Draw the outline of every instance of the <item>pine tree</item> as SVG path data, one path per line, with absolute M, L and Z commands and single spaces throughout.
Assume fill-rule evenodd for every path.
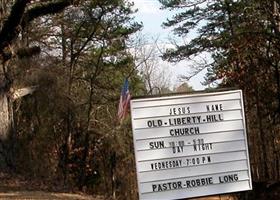
M 211 1 L 160 0 L 164 9 L 169 9 L 178 10 L 178 14 L 163 24 L 167 27 L 174 27 L 174 33 L 180 37 L 187 37 L 196 30 L 195 36 L 188 42 L 166 52 L 164 58 L 172 62 L 189 59 L 204 52 L 210 53 L 212 58 L 212 63 L 204 66 L 208 68 L 207 79 L 207 84 L 216 80 L 223 80 L 219 87 L 237 87 L 243 89 L 247 108 L 247 114 L 250 143 L 255 152 L 252 154 L 253 174 L 257 180 L 263 180 L 279 178 L 279 157 L 274 153 L 279 151 L 274 139 L 279 137 L 279 109 L 280 108 L 279 65 L 278 61 L 280 57 L 279 50 L 279 4 L 275 1 L 242 0 L 236 1 L 231 0 Z

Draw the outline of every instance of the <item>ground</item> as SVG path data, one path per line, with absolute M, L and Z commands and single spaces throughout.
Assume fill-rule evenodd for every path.
M 109 199 L 101 196 L 94 196 L 79 192 L 75 192 L 52 185 L 43 183 L 45 182 L 32 179 L 27 179 L 22 176 L 16 175 L 11 176 L 11 173 L 6 173 L 0 172 L 0 200 L 4 199 L 7 200 L 107 200 Z M 280 200 L 280 182 L 275 181 L 269 184 L 267 183 L 253 183 L 253 191 L 231 194 L 219 195 L 208 197 L 196 198 L 190 199 L 193 200 L 245 200 Z
M 22 177 L 18 176 L 11 176 L 7 173 L 0 173 L 0 199 L 13 200 L 104 200 L 104 198 L 96 196 L 95 197 L 82 193 L 76 193 L 64 191 L 59 191 L 59 189 L 51 188 L 42 183 L 43 182 L 27 180 Z
M 10 200 L 14 199 L 15 200 L 22 200 L 26 199 L 31 200 L 96 200 L 100 199 L 101 200 L 100 198 L 93 197 L 86 195 L 75 194 L 69 193 L 55 193 L 51 192 L 35 191 L 6 191 L 4 192 L 0 192 L 0 199 L 5 199 Z

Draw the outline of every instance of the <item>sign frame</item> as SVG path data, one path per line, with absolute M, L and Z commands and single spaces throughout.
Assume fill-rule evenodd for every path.
M 230 193 L 235 192 L 248 190 L 252 190 L 252 182 L 250 164 L 249 155 L 249 151 L 247 137 L 246 124 L 244 107 L 242 90 L 228 90 L 224 91 L 196 92 L 189 94 L 183 94 L 183 93 L 167 95 L 159 96 L 152 96 L 136 97 L 132 98 L 130 102 L 131 108 L 131 117 L 133 132 L 134 151 L 135 153 L 136 170 L 137 176 L 137 181 L 139 193 L 139 198 L 142 199 L 171 199 L 186 198 L 197 197 L 213 195 L 218 194 Z M 238 163 L 238 161 L 233 161 L 237 163 L 236 167 L 240 167 L 240 172 L 234 174 L 237 176 L 243 177 L 247 176 L 245 181 L 243 181 L 241 185 L 243 184 L 245 189 L 239 188 L 238 187 L 231 189 L 223 191 L 222 191 L 218 188 L 219 184 L 216 184 L 216 183 L 212 185 L 211 180 L 211 178 L 207 181 L 210 181 L 209 185 L 214 189 L 204 192 L 199 191 L 201 190 L 198 190 L 197 194 L 194 192 L 196 188 L 187 188 L 180 186 L 179 181 L 183 181 L 184 179 L 184 183 L 188 183 L 188 181 L 192 181 L 193 180 L 188 180 L 189 176 L 185 177 L 178 176 L 177 177 L 176 172 L 182 173 L 182 170 L 178 169 L 173 169 L 175 175 L 174 177 L 168 177 L 173 180 L 178 181 L 179 186 L 181 187 L 179 193 L 176 189 L 172 194 L 172 190 L 174 187 L 178 187 L 178 185 L 173 187 L 172 189 L 170 189 L 170 185 L 169 183 L 169 187 L 170 190 L 164 191 L 166 190 L 154 191 L 156 190 L 154 187 L 157 187 L 153 185 L 153 191 L 151 193 L 151 189 L 148 184 L 151 182 L 159 182 L 158 186 L 159 185 L 161 185 L 161 188 L 165 188 L 168 187 L 168 186 L 164 185 L 164 180 L 149 181 L 149 178 L 153 176 L 153 170 L 148 172 L 147 175 L 143 176 L 144 173 L 145 175 L 145 171 L 142 170 L 144 169 L 148 170 L 147 166 L 138 163 L 143 162 L 147 162 L 143 160 L 146 154 L 145 151 L 148 151 L 148 149 L 143 148 L 148 145 L 146 143 L 141 141 L 141 137 L 139 140 L 139 136 L 135 137 L 137 134 L 140 135 L 139 133 L 140 131 L 141 133 L 141 128 L 146 132 L 143 137 L 142 140 L 149 140 L 145 136 L 149 134 L 149 131 L 146 131 L 144 127 L 143 129 L 143 124 L 141 120 L 147 118 L 161 118 L 165 117 L 170 118 L 170 116 L 147 116 L 144 111 L 137 114 L 140 116 L 135 117 L 135 109 L 138 109 L 133 105 L 140 102 L 144 102 L 143 110 L 145 110 L 146 107 L 147 109 L 147 102 L 167 101 L 166 102 L 163 106 L 171 106 L 177 105 L 168 103 L 168 101 L 176 99 L 178 100 L 183 99 L 200 99 L 204 98 L 209 97 L 209 99 L 214 98 L 217 96 L 222 95 L 219 97 L 222 97 L 228 95 L 235 94 L 235 93 L 240 95 L 239 99 L 241 115 L 239 115 L 237 111 L 234 114 L 233 110 L 227 117 L 232 116 L 233 114 L 239 117 L 242 122 L 243 127 L 242 132 L 243 130 L 243 138 L 239 143 L 235 141 L 236 142 L 232 144 L 239 145 L 241 149 L 242 148 L 246 148 L 237 151 L 244 151 L 245 154 L 241 154 L 238 156 L 243 156 L 243 158 L 246 157 L 246 159 L 244 159 Z M 196 117 L 194 116 L 197 115 L 197 119 L 195 122 L 195 118 L 193 118 L 193 124 L 191 125 L 195 125 L 197 121 L 199 121 L 198 126 L 199 128 L 199 124 L 201 124 L 203 118 L 203 122 L 205 121 L 205 117 L 201 117 L 204 116 L 200 113 L 192 112 L 187 112 L 189 113 L 185 113 L 181 116 L 190 115 L 195 115 L 192 117 Z M 213 179 L 219 179 L 221 182 L 220 177 L 218 178 L 217 178 L 213 175 L 216 174 L 227 174 L 227 172 L 219 172 L 219 173 L 214 170 L 213 173 L 207 174 L 209 175 L 208 177 L 214 177 L 216 178 Z M 155 107 L 162 108 L 159 106 L 155 104 L 157 103 L 153 103 L 151 107 L 153 108 L 148 112 L 152 114 L 155 109 L 153 107 L 157 108 Z M 153 194 L 161 193 L 161 192 L 170 194 L 172 195 L 167 195 L 167 197 L 158 196 Z M 147 160 L 152 160 L 151 162 L 158 159 L 163 160 L 163 158 L 159 158 L 155 157 L 158 155 L 156 155 L 151 157 Z M 200 181 L 201 180 L 206 181 L 204 179 L 206 175 L 200 175 L 198 174 L 190 177 L 201 177 Z M 180 104 L 187 104 L 185 105 L 194 104 L 202 104 L 204 103 L 189 102 L 185 103 L 179 101 Z M 200 154 L 196 154 L 198 155 L 193 154 L 195 155 L 185 155 L 181 157 L 190 157 L 192 156 L 198 158 L 202 155 Z M 166 155 L 166 151 L 164 143 L 163 144 L 164 148 L 160 149 L 156 149 L 153 151 L 158 151 L 163 149 L 162 154 Z M 216 100 L 204 101 L 206 102 L 223 102 L 226 100 L 220 99 Z M 146 128 L 147 130 L 153 128 L 151 127 L 159 125 L 154 122 L 155 124 L 150 123 L 150 127 Z M 153 195 L 144 195 L 140 192 L 146 189 L 146 192 L 151 194 Z M 200 166 L 204 166 L 197 164 L 199 165 L 190 166 L 194 168 L 193 170 L 194 172 L 196 167 L 198 170 Z M 238 132 L 241 138 L 240 132 L 236 131 L 232 131 L 231 135 L 235 137 L 236 132 Z M 166 163 L 174 158 L 175 159 L 179 157 L 168 157 Z M 192 191 L 192 194 L 188 196 L 186 194 L 188 190 Z M 166 120 L 163 125 L 162 123 L 160 126 L 164 126 L 162 128 L 166 125 L 168 124 Z M 181 125 L 187 127 L 191 124 L 183 124 L 185 125 Z M 155 166 L 156 162 L 149 165 L 156 167 Z M 159 177 L 161 177 L 164 175 L 162 174 L 158 175 L 155 176 Z M 157 113 L 159 113 L 163 112 L 163 109 L 158 109 L 161 111 Z M 200 110 L 198 105 L 198 109 L 194 106 L 192 107 L 196 109 Z M 176 124 L 171 124 L 175 126 L 181 126 L 177 124 Z M 184 144 L 182 148 L 188 148 Z M 142 155 L 137 151 L 143 151 Z M 184 137 L 184 136 L 183 136 L 178 136 L 173 138 Z M 140 184 L 140 180 L 144 180 L 144 185 L 142 181 Z M 192 120 L 188 121 L 188 117 L 185 121 L 190 122 Z M 200 162 L 205 158 L 201 157 Z M 221 122 L 219 123 L 224 123 L 226 127 L 226 122 Z M 201 189 L 202 187 L 202 191 L 204 191 L 202 186 L 198 189 Z M 247 175 L 244 175 L 246 170 L 247 171 Z M 169 126 L 171 122 L 172 123 L 169 118 Z M 205 126 L 207 127 L 208 120 L 207 121 Z M 220 113 L 225 114 L 221 110 Z M 221 147 L 222 150 L 226 147 Z M 178 115 L 175 115 L 171 117 L 175 117 Z M 247 167 L 245 170 L 245 165 L 247 165 Z M 145 186 L 145 182 L 146 180 L 147 184 Z M 166 170 L 172 170 L 170 169 L 163 169 Z M 194 133 L 194 137 L 197 136 Z M 242 145 L 242 141 L 243 141 L 244 145 Z M 174 143 L 178 144 L 178 141 Z M 176 194 L 176 190 L 178 194 L 177 196 Z M 137 130 L 139 132 L 138 133 L 136 134 Z M 135 121 L 140 121 L 140 123 Z M 209 141 L 209 136 L 207 140 Z M 186 137 L 191 137 L 189 136 L 185 136 Z M 205 187 L 208 187 L 206 184 Z M 161 121 L 158 121 L 159 124 L 160 122 Z M 157 165 L 157 169 L 159 168 Z M 161 183 L 160 181 L 162 181 L 162 185 Z M 235 101 L 233 104 L 236 103 Z M 207 120 L 207 116 L 209 115 L 206 115 Z M 245 185 L 246 180 L 247 182 Z M 158 144 L 161 145 L 161 143 Z M 231 185 L 234 186 L 234 184 Z M 141 110 L 141 105 L 140 108 Z M 171 114 L 171 109 L 170 112 Z M 223 111 L 226 112 L 228 111 Z M 233 151 L 234 153 L 234 148 Z M 242 152 L 237 152 L 240 153 Z M 232 154 L 227 154 L 230 155 Z M 222 158 L 225 159 L 227 158 Z M 225 167 L 227 166 L 226 164 Z M 155 172 L 157 171 L 156 169 Z

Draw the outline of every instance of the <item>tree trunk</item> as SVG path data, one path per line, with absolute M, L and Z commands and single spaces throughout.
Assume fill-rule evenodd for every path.
M 2 91 L 0 95 L 0 160 L 2 160 L 1 164 L 0 165 L 0 169 L 5 169 L 14 170 L 15 168 L 14 156 L 15 152 L 15 135 L 13 119 L 13 107 L 12 103 L 7 94 L 7 93 Z
M 86 178 L 87 164 L 87 160 L 89 152 L 90 143 L 89 138 L 89 132 L 87 131 L 85 135 L 84 142 L 84 146 L 83 144 L 84 148 L 83 153 L 81 160 L 81 167 L 80 171 L 81 169 L 79 176 L 79 190 L 83 191 L 83 186 L 86 185 Z
M 3 91 L 0 95 L 0 139 L 1 141 L 5 141 L 8 137 L 8 134 L 10 129 L 11 121 L 9 111 L 9 102 L 8 98 L 6 94 L 7 93 Z
M 13 113 L 14 115 L 13 101 L 26 95 L 31 94 L 35 91 L 36 87 L 29 87 L 18 89 L 12 92 L 11 93 L 11 88 L 12 82 L 8 76 L 8 75 L 4 73 L 5 76 L 1 77 L 0 86 L 0 169 L 7 168 L 14 170 L 15 168 L 15 164 L 14 160 L 15 156 L 16 134 L 16 132 Z M 4 71 L 5 73 L 4 67 L 2 66 Z

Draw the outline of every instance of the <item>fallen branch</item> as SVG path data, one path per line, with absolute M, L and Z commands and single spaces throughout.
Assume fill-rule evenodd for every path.
M 39 87 L 37 86 L 30 86 L 32 87 L 27 87 L 19 89 L 17 89 L 11 93 L 11 96 L 12 100 L 15 100 L 27 95 L 31 94 Z

